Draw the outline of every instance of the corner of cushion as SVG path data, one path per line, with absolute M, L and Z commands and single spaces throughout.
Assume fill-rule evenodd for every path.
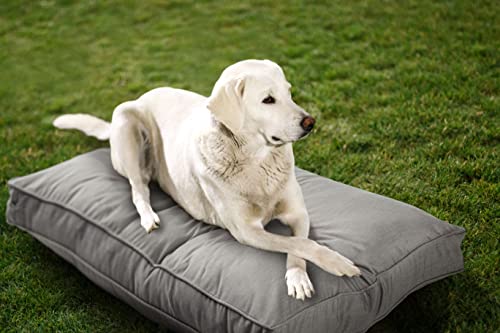
M 7 181 L 7 185 L 9 189 L 13 187 L 15 184 L 21 177 L 16 177 L 12 178 Z
M 19 200 L 20 195 L 20 191 L 22 192 L 19 185 L 15 183 L 20 179 L 20 177 L 16 177 L 11 179 L 7 182 L 9 197 L 7 204 L 7 208 L 16 206 Z
M 441 235 L 442 236 L 436 238 L 454 237 L 458 238 L 460 244 L 462 243 L 465 236 L 467 232 L 465 228 L 461 226 L 450 224 L 453 228 L 454 229 L 450 231 Z
M 5 214 L 6 218 L 6 222 L 11 225 L 17 225 L 16 220 L 17 210 L 18 212 L 17 206 L 16 208 L 18 201 L 19 197 L 19 193 L 13 187 L 9 186 L 9 197 L 6 206 L 6 210 Z
M 453 225 L 460 231 L 456 233 L 461 234 L 465 235 L 467 232 L 465 228 L 461 226 Z

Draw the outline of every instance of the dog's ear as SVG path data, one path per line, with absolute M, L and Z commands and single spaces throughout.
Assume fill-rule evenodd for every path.
M 207 107 L 212 113 L 216 119 L 225 125 L 231 132 L 236 133 L 240 130 L 243 125 L 244 119 L 244 112 L 242 102 L 245 86 L 245 77 L 238 77 L 230 80 L 222 84 L 215 86 L 210 97 L 208 98 Z

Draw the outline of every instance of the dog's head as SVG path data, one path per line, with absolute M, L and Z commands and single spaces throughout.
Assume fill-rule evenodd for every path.
M 208 99 L 207 107 L 218 121 L 222 123 L 235 135 L 242 134 L 260 136 L 268 145 L 277 146 L 298 140 L 308 134 L 313 128 L 315 121 L 312 117 L 293 101 L 290 92 L 291 84 L 287 81 L 281 68 L 274 62 L 267 60 L 245 60 L 232 65 L 225 69 L 214 87 L 211 95 Z

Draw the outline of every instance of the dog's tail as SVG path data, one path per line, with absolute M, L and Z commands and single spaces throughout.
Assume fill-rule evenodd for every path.
M 60 129 L 76 129 L 85 133 L 86 135 L 95 137 L 100 140 L 104 141 L 109 139 L 110 135 L 110 123 L 103 120 L 94 116 L 86 114 L 66 114 L 58 117 L 53 121 L 53 125 Z

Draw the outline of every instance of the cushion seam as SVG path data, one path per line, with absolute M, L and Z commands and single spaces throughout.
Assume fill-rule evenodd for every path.
M 442 235 L 439 236 L 422 244 L 414 249 L 395 264 L 388 268 L 380 272 L 375 275 L 376 277 L 375 281 L 366 287 L 357 291 L 354 291 L 336 294 L 326 298 L 305 308 L 302 309 L 289 317 L 280 323 L 272 327 L 273 330 L 280 327 L 280 326 L 284 325 L 296 316 L 301 314 L 303 312 L 308 310 L 312 307 L 318 304 L 329 301 L 338 297 L 348 295 L 354 295 L 363 293 L 379 284 L 379 276 L 387 272 L 393 268 L 404 260 L 420 248 L 432 242 L 437 241 L 443 238 L 455 236 L 465 233 L 466 232 L 462 230 L 458 232 L 454 232 Z M 403 299 L 416 290 L 417 289 L 413 289 L 404 296 L 403 295 Z M 435 278 L 433 277 L 422 282 L 432 281 Z M 455 274 L 456 273 L 450 273 L 450 275 Z M 456 272 L 462 271 L 464 269 L 457 271 Z
M 136 252 L 141 256 L 154 268 L 164 271 L 173 277 L 185 283 L 201 294 L 205 296 L 228 309 L 237 313 L 247 320 L 269 331 L 270 327 L 261 323 L 256 319 L 231 305 L 221 300 L 193 284 L 189 281 L 175 274 L 163 266 L 155 264 L 151 258 L 135 247 L 131 245 L 113 233 L 101 226 L 90 218 L 83 216 L 83 214 L 70 207 L 66 207 L 61 203 L 44 198 L 36 194 L 20 188 L 8 181 L 8 186 L 33 198 L 40 201 L 57 206 L 75 215 L 81 219 L 88 222 L 93 226 L 105 232 L 106 234 L 122 243 L 128 248 Z M 38 232 L 33 231 L 31 232 L 39 234 Z M 52 240 L 58 244 L 60 243 L 54 240 Z

